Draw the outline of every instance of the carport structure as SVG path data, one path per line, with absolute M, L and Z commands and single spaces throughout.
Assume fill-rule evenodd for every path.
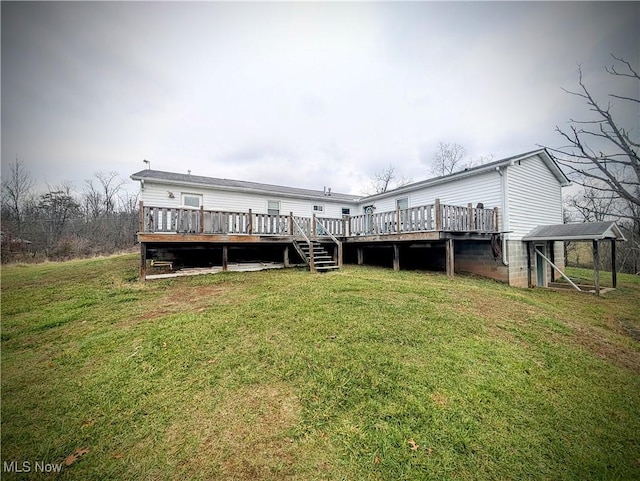
M 555 282 L 555 273 L 557 272 L 567 280 L 576 290 L 583 290 L 574 283 L 555 265 L 553 257 L 553 244 L 558 241 L 563 242 L 592 242 L 592 247 L 594 266 L 594 287 L 596 296 L 600 294 L 600 243 L 604 241 L 610 242 L 611 248 L 611 268 L 613 289 L 617 286 L 616 260 L 616 242 L 626 240 L 615 221 L 598 222 L 571 224 L 545 225 L 537 227 L 524 237 L 523 241 L 527 243 L 527 253 L 528 283 L 529 287 L 537 286 L 547 286 L 547 280 L 545 264 L 551 265 L 551 282 Z M 551 256 L 547 257 L 543 251 L 548 251 Z M 536 283 L 533 277 L 534 268 L 536 273 Z

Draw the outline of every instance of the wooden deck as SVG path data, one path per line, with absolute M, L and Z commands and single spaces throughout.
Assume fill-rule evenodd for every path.
M 221 250 L 222 271 L 228 270 L 229 249 L 245 246 L 249 248 L 257 245 L 279 247 L 283 249 L 283 265 L 289 266 L 290 246 L 298 253 L 313 272 L 340 268 L 343 260 L 343 245 L 352 244 L 358 251 L 358 263 L 362 258 L 362 248 L 371 245 L 387 244 L 393 246 L 393 269 L 399 269 L 399 244 L 407 242 L 442 242 L 445 248 L 447 273 L 453 276 L 453 240 L 487 240 L 498 233 L 498 209 L 474 208 L 470 203 L 466 207 L 441 204 L 437 199 L 433 204 L 386 212 L 379 212 L 334 218 L 294 216 L 292 212 L 288 215 L 271 215 L 251 212 L 236 212 L 181 208 L 170 208 L 140 205 L 139 230 L 138 237 L 141 247 L 140 277 L 146 279 L 147 263 L 147 249 L 160 250 L 164 249 L 209 246 Z
M 262 242 L 283 243 L 292 242 L 294 238 L 303 232 L 310 239 L 334 236 L 344 242 L 374 242 L 448 238 L 440 233 L 486 236 L 497 232 L 497 209 L 475 208 L 470 204 L 466 207 L 441 204 L 437 199 L 433 204 L 386 212 L 348 216 L 340 218 L 304 217 L 289 215 L 272 215 L 249 212 L 235 212 L 180 208 L 168 208 L 140 205 L 140 212 L 138 240 L 142 242 L 183 243 L 195 242 L 204 243 L 258 243 Z

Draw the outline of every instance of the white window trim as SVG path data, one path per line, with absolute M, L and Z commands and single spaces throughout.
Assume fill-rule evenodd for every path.
M 198 194 L 186 192 L 181 192 L 180 202 L 181 202 L 181 208 L 196 209 L 200 209 L 203 204 L 203 194 Z M 185 204 L 185 197 L 191 197 L 198 198 L 199 202 L 198 208 L 194 206 L 190 205 Z
M 324 213 L 325 210 L 324 209 L 325 206 L 321 204 L 315 204 L 317 205 L 313 205 L 313 212 L 315 213 L 317 212 Z
M 281 211 L 281 201 L 277 200 L 267 200 L 267 206 L 266 211 L 268 215 L 280 215 Z M 272 210 L 276 210 L 274 209 L 270 209 L 269 204 L 271 203 L 277 203 L 278 207 L 278 209 L 277 207 L 278 213 L 276 214 L 270 214 L 269 211 Z

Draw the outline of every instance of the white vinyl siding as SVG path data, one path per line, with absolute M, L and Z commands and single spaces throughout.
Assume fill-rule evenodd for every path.
M 374 203 L 377 212 L 393 211 L 396 207 L 396 199 L 403 197 L 408 198 L 408 206 L 416 207 L 435 203 L 435 199 L 440 199 L 442 204 L 462 206 L 467 206 L 470 202 L 475 208 L 479 202 L 487 209 L 499 207 L 499 222 L 501 222 L 502 196 L 502 187 L 500 174 L 494 170 L 488 172 L 447 182 L 433 186 L 424 187 L 408 193 L 399 195 L 392 192 L 381 199 L 376 199 Z M 363 207 L 372 203 L 365 199 L 358 210 L 362 211 Z
M 520 239 L 538 225 L 561 224 L 563 220 L 562 211 L 562 197 L 561 186 L 558 180 L 538 156 L 527 159 L 508 168 L 508 203 L 510 239 L 515 240 Z
M 193 187 L 189 187 L 189 193 L 202 196 L 202 204 L 205 210 L 214 210 L 232 212 L 248 212 L 250 208 L 254 213 L 266 214 L 269 200 L 280 202 L 280 215 L 288 215 L 292 212 L 297 216 L 311 217 L 314 213 L 313 205 L 320 205 L 317 200 L 298 199 L 285 197 L 279 198 L 265 194 L 255 194 Z M 140 199 L 148 206 L 177 208 L 183 206 L 181 196 L 181 188 L 170 184 L 145 181 L 144 189 L 140 192 Z M 325 212 L 315 212 L 319 217 L 342 218 L 342 209 L 346 207 L 344 201 L 331 202 L 327 200 L 323 204 Z M 356 211 L 356 204 L 352 204 L 349 208 Z M 174 198 L 170 197 L 169 192 L 173 194 Z

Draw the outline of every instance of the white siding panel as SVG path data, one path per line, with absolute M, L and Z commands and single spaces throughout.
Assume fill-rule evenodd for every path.
M 415 207 L 432 204 L 438 199 L 444 204 L 462 206 L 472 203 L 474 207 L 479 203 L 483 203 L 484 208 L 490 209 L 495 207 L 499 207 L 499 216 L 501 216 L 502 202 L 502 186 L 500 174 L 495 171 L 455 180 L 438 185 L 425 187 L 409 193 L 391 195 L 382 199 L 376 200 L 374 204 L 377 212 L 382 212 L 395 210 L 397 198 L 409 197 L 409 207 Z M 362 213 L 362 207 L 370 204 L 365 201 L 359 205 L 358 213 Z
M 559 224 L 563 223 L 562 208 L 562 197 L 561 186 L 557 179 L 538 156 L 520 161 L 521 163 L 509 167 L 508 182 L 509 221 L 510 239 L 516 240 L 520 239 L 538 225 Z
M 244 193 L 210 189 L 181 186 L 157 183 L 153 183 L 146 181 L 140 197 L 145 205 L 160 207 L 180 207 L 182 193 L 199 194 L 203 196 L 204 209 L 235 212 L 248 212 L 250 208 L 255 213 L 267 214 L 268 200 L 280 201 L 280 214 L 287 215 L 292 212 L 297 216 L 311 217 L 313 213 L 313 206 L 319 204 L 324 206 L 324 212 L 317 216 L 340 218 L 342 206 L 352 208 L 352 213 L 356 211 L 358 205 L 331 200 L 316 201 L 304 199 L 296 199 L 274 195 Z M 169 198 L 168 192 L 174 193 L 174 199 Z

